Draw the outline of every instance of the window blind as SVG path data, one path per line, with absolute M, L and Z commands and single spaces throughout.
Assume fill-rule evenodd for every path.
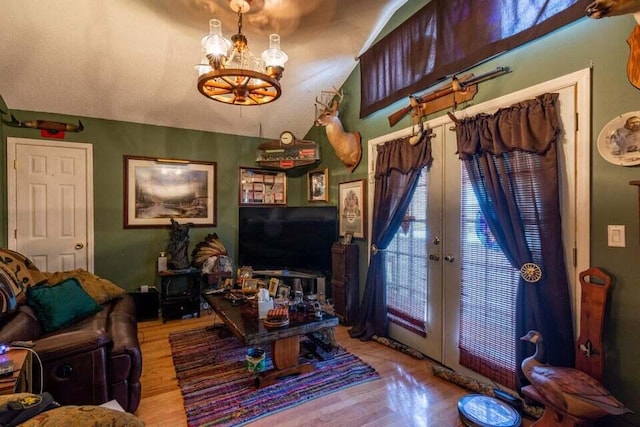
M 462 265 L 461 284 L 460 328 L 459 334 L 460 364 L 469 368 L 511 389 L 516 389 L 516 297 L 520 276 L 519 271 L 513 268 L 492 235 L 481 211 L 466 170 L 462 167 L 461 246 Z M 540 217 L 534 197 L 543 190 L 535 177 L 540 176 L 540 157 L 534 154 L 515 151 L 502 155 L 509 158 L 509 167 L 505 173 L 517 187 L 513 189 L 525 227 L 525 234 L 535 262 L 541 263 L 541 246 L 537 231 Z
M 427 203 L 428 173 L 426 167 L 422 172 L 410 205 L 407 210 L 404 220 L 392 241 L 385 251 L 385 260 L 388 315 L 389 321 L 422 336 L 426 336 L 427 330 L 427 284 L 428 278 L 427 235 Z

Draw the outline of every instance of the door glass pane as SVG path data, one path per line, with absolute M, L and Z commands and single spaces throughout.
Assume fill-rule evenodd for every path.
M 516 291 L 519 279 L 518 271 L 511 266 L 490 231 L 479 206 L 465 168 L 461 168 L 462 172 L 461 205 L 461 288 L 459 341 L 460 353 L 460 364 L 469 368 L 507 387 L 515 388 L 515 305 Z
M 427 201 L 428 173 L 425 168 L 421 175 L 411 202 L 403 222 L 391 243 L 384 252 L 386 273 L 387 302 L 390 321 L 422 336 L 426 336 L 427 322 L 427 270 L 428 266 L 427 249 Z

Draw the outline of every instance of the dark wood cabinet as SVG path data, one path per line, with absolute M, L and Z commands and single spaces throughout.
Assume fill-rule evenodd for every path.
M 358 312 L 359 302 L 359 258 L 358 246 L 354 244 L 342 245 L 344 244 L 334 244 L 331 249 L 332 255 L 332 295 L 335 313 L 341 322 L 346 325 L 352 325 Z
M 176 318 L 179 319 L 187 315 L 195 315 L 199 317 L 200 311 L 200 271 L 195 269 L 189 270 L 172 271 L 172 270 L 160 272 L 160 280 L 161 284 L 160 299 L 162 317 L 164 322 L 168 319 Z

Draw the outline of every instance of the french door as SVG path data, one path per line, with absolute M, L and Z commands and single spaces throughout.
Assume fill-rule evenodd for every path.
M 477 263 L 473 259 L 467 247 L 484 236 L 476 228 L 469 229 L 469 218 L 477 218 L 469 185 L 464 179 L 466 173 L 456 153 L 456 138 L 454 124 L 446 116 L 424 123 L 433 133 L 432 144 L 433 164 L 424 170 L 405 222 L 384 255 L 389 277 L 387 291 L 389 304 L 394 304 L 394 295 L 408 295 L 417 302 L 424 300 L 424 308 L 417 309 L 423 316 L 426 333 L 419 333 L 392 320 L 389 333 L 391 337 L 454 369 L 475 377 L 479 376 L 458 364 L 459 355 L 461 284 L 464 274 L 486 277 L 489 285 L 493 274 L 478 264 L 492 265 L 492 262 Z M 579 295 L 575 285 L 578 281 L 578 273 L 589 267 L 589 216 L 575 212 L 589 212 L 589 69 L 579 72 L 457 112 L 460 117 L 489 113 L 546 92 L 556 92 L 560 94 L 559 102 L 563 133 L 559 146 L 561 166 L 561 197 L 566 264 L 571 285 L 575 313 L 578 309 Z M 369 213 L 373 212 L 372 200 L 376 145 L 409 134 L 410 128 L 369 142 L 370 205 Z M 409 262 L 413 269 L 410 280 L 397 279 L 406 268 L 398 266 L 399 261 L 413 256 Z

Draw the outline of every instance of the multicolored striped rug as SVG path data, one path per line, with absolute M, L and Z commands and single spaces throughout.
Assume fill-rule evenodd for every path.
M 379 378 L 379 374 L 370 366 L 354 355 L 339 346 L 333 350 L 334 359 L 322 361 L 305 354 L 304 345 L 300 357 L 306 362 L 311 362 L 315 368 L 314 372 L 280 379 L 277 384 L 258 389 L 254 385 L 254 374 L 246 370 L 245 359 L 247 348 L 233 336 L 219 337 L 216 330 L 203 328 L 169 335 L 175 370 L 183 397 L 189 426 L 234 426 L 241 425 L 273 413 L 278 412 L 348 387 Z M 270 349 L 266 348 L 267 354 L 265 370 L 272 368 Z

